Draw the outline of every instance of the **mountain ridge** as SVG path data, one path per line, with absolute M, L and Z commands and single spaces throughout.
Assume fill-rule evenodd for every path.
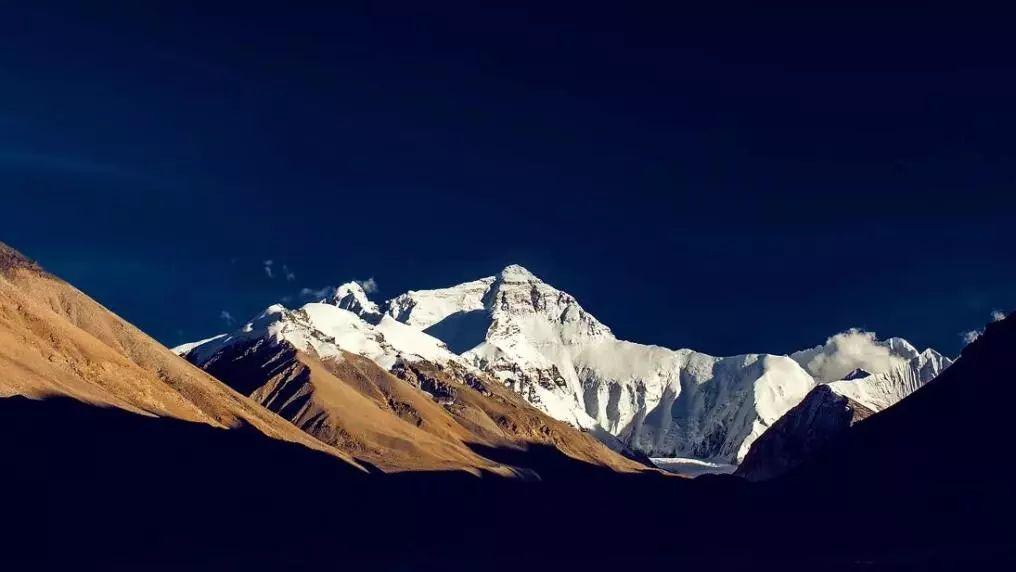
M 117 408 L 149 417 L 169 417 L 225 429 L 249 426 L 269 437 L 292 442 L 332 455 L 362 469 L 361 465 L 344 453 L 309 438 L 278 417 L 181 359 L 159 343 L 66 282 L 46 272 L 38 265 L 12 248 L 0 242 L 0 397 L 21 396 L 37 400 L 65 396 L 93 405 Z
M 431 340 L 431 361 L 464 364 L 492 376 L 548 415 L 595 434 L 614 449 L 628 448 L 646 455 L 660 457 L 690 457 L 711 462 L 737 463 L 766 429 L 801 400 L 816 384 L 833 383 L 859 369 L 872 374 L 873 379 L 838 388 L 845 393 L 870 385 L 881 401 L 876 410 L 904 397 L 950 364 L 950 360 L 931 350 L 919 351 L 900 337 L 879 342 L 871 333 L 852 330 L 830 337 L 826 344 L 785 355 L 763 354 L 717 357 L 687 349 L 673 349 L 618 340 L 609 328 L 583 309 L 574 297 L 546 283 L 520 265 L 510 265 L 497 274 L 443 288 L 408 291 L 377 305 L 355 281 L 341 285 L 327 303 L 349 310 L 366 324 L 393 329 L 397 323 Z M 898 379 L 884 372 L 903 367 L 924 354 L 921 366 L 927 369 L 913 378 Z M 375 351 L 372 359 L 390 370 L 395 355 L 381 356 Z
M 314 437 L 385 470 L 458 469 L 493 472 L 507 476 L 519 474 L 515 467 L 505 467 L 475 453 L 477 447 L 518 447 L 530 443 L 551 444 L 565 454 L 622 471 L 643 470 L 647 467 L 614 453 L 588 435 L 543 414 L 447 348 L 443 342 L 384 313 L 373 323 L 333 303 L 312 302 L 293 310 L 275 304 L 231 334 L 212 338 L 207 343 L 176 348 L 186 359 L 284 417 Z

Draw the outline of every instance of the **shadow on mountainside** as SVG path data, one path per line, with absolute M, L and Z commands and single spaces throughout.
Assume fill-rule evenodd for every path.
M 84 564 L 246 564 L 252 566 L 363 562 L 382 569 L 408 563 L 438 563 L 470 569 L 489 559 L 486 568 L 530 564 L 568 555 L 560 550 L 573 542 L 614 536 L 607 523 L 617 517 L 630 520 L 636 515 L 606 511 L 604 527 L 591 526 L 593 513 L 583 514 L 578 503 L 590 510 L 600 502 L 595 495 L 621 495 L 633 477 L 564 459 L 553 449 L 543 451 L 544 471 L 561 470 L 550 482 L 532 483 L 458 472 L 367 474 L 325 454 L 264 437 L 251 430 L 220 430 L 199 424 L 141 416 L 60 398 L 37 401 L 17 397 L 0 399 L 0 490 L 5 492 L 2 544 L 4 559 L 27 559 L 38 565 Z M 682 482 L 678 479 L 651 475 L 642 482 Z M 520 542 L 508 554 L 499 551 Z
M 619 475 L 614 470 L 575 459 L 566 455 L 553 446 L 534 443 L 528 443 L 515 447 L 494 447 L 478 444 L 471 444 L 470 449 L 482 456 L 498 463 L 514 467 L 518 470 L 521 477 L 530 480 L 565 482 L 575 478 L 612 477 Z
M 440 340 L 444 341 L 449 349 L 456 354 L 461 354 L 474 348 L 485 341 L 485 337 L 490 324 L 490 318 L 487 310 L 479 309 L 470 311 L 454 313 L 425 329 L 424 332 Z
M 961 565 L 1013 561 L 1012 522 L 1016 512 L 1011 483 L 1008 422 L 1016 393 L 1016 319 L 993 325 L 948 371 L 900 404 L 854 427 L 840 447 L 804 464 L 787 478 L 751 485 L 733 477 L 672 478 L 657 474 L 620 474 L 570 460 L 534 446 L 524 453 L 527 465 L 546 473 L 541 483 L 454 472 L 366 474 L 328 456 L 244 431 L 224 431 L 179 421 L 149 418 L 61 399 L 38 402 L 20 398 L 0 399 L 0 490 L 4 494 L 3 558 L 29 558 L 36 567 L 152 566 L 191 567 L 196 564 L 245 569 L 360 566 L 384 570 L 461 570 L 630 569 L 648 565 L 718 569 L 879 569 L 891 567 L 952 570 Z M 523 453 L 500 449 L 482 453 L 506 462 Z

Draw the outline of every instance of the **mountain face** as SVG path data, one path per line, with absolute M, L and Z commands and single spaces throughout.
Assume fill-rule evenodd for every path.
M 224 428 L 249 426 L 270 437 L 293 442 L 340 457 L 354 464 L 351 457 L 309 438 L 286 422 L 179 357 L 72 286 L 49 274 L 14 250 L 0 242 L 0 397 L 22 396 L 35 399 L 63 396 L 90 404 L 116 408 L 151 417 L 167 417 Z
M 838 442 L 854 424 L 901 401 L 937 376 L 953 361 L 930 349 L 919 352 L 904 340 L 897 338 L 886 342 L 875 342 L 872 347 L 886 347 L 891 357 L 888 370 L 873 375 L 860 367 L 852 370 L 843 379 L 819 385 L 808 394 L 802 402 L 787 412 L 754 443 L 735 474 L 754 481 L 770 479 L 784 474 Z M 794 355 L 814 354 L 815 349 Z
M 734 474 L 752 481 L 767 480 L 784 474 L 827 448 L 838 440 L 843 438 L 854 424 L 874 414 L 873 410 L 835 391 L 827 384 L 821 384 L 812 389 L 801 402 L 792 408 L 778 420 L 754 443 Z
M 340 286 L 331 297 L 291 313 L 285 322 L 267 326 L 267 314 L 292 312 L 279 306 L 253 321 L 249 331 L 274 339 L 290 331 L 293 344 L 327 356 L 341 350 L 367 357 L 389 372 L 402 356 L 485 374 L 550 416 L 591 433 L 615 450 L 629 449 L 651 457 L 686 457 L 724 464 L 740 462 L 753 442 L 816 386 L 822 383 L 875 411 L 897 402 L 951 363 L 932 349 L 921 353 L 900 337 L 880 342 L 871 334 L 854 330 L 831 337 L 826 344 L 787 356 L 764 354 L 717 357 L 690 350 L 638 344 L 617 339 L 608 327 L 584 310 L 574 297 L 553 287 L 518 265 L 511 265 L 497 275 L 446 288 L 410 291 L 377 306 L 356 282 Z M 224 343 L 250 335 L 242 331 L 189 349 L 188 358 L 205 368 L 207 357 Z M 347 310 L 332 323 L 314 319 L 328 307 Z
M 686 349 L 675 350 L 617 340 L 608 328 L 583 309 L 573 297 L 550 286 L 520 266 L 510 266 L 498 275 L 444 289 L 408 292 L 387 302 L 386 314 L 440 338 L 473 365 L 492 374 L 542 410 L 579 427 L 599 427 L 639 452 L 656 457 L 690 457 L 723 463 L 738 462 L 759 435 L 818 384 L 837 381 L 862 365 L 877 373 L 893 372 L 855 385 L 876 411 L 898 400 L 948 366 L 949 360 L 931 350 L 921 354 L 903 339 L 894 338 L 881 343 L 869 334 L 853 331 L 834 337 L 825 345 L 786 356 L 755 354 L 720 358 Z M 849 394 L 855 386 L 844 386 L 839 390 Z M 911 376 L 909 366 L 921 371 Z
M 882 411 L 900 401 L 930 381 L 952 364 L 952 360 L 931 349 L 918 353 L 914 351 L 915 356 L 903 363 L 876 374 L 858 375 L 829 383 L 829 387 L 837 393 L 859 403 L 874 412 Z
M 294 311 L 275 304 L 237 331 L 202 343 L 177 348 L 186 358 L 321 441 L 388 471 L 428 469 L 462 469 L 520 476 L 520 468 L 499 463 L 477 451 L 515 449 L 533 444 L 550 445 L 570 457 L 624 471 L 641 470 L 642 466 L 612 452 L 594 438 L 541 413 L 504 386 L 446 348 L 446 344 L 422 331 L 375 311 L 361 290 L 340 288 L 328 303 L 309 303 Z M 367 314 L 375 323 L 362 319 Z
M 381 316 L 380 310 L 376 303 L 372 302 L 361 284 L 355 281 L 341 285 L 335 290 L 330 299 L 324 300 L 338 307 L 349 311 L 359 316 L 370 323 L 376 323 L 380 320 Z
M 598 428 L 614 436 L 633 449 L 651 456 L 682 456 L 722 460 L 740 459 L 749 443 L 807 392 L 815 383 L 794 361 L 784 356 L 752 355 L 718 358 L 689 350 L 672 350 L 617 340 L 609 328 L 583 309 L 572 296 L 550 286 L 520 266 L 509 266 L 498 275 L 444 289 L 408 292 L 387 302 L 386 314 L 444 340 L 470 364 L 495 376 L 531 403 L 555 417 L 586 429 Z

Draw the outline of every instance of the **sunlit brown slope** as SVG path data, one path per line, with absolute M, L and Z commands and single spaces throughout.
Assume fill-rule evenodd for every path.
M 282 419 L 181 359 L 163 346 L 70 285 L 51 275 L 5 244 L 0 243 L 0 396 L 22 395 L 33 398 L 63 395 L 96 405 L 113 406 L 142 414 L 170 417 L 227 428 L 247 424 L 272 437 L 295 442 L 351 460 L 348 456 L 307 436 Z
M 534 407 L 513 391 L 489 376 L 469 372 L 454 364 L 440 365 L 421 360 L 412 362 L 400 362 L 393 370 L 394 375 L 421 389 L 442 403 L 445 410 L 463 427 L 469 430 L 469 442 L 488 446 L 511 448 L 535 444 L 553 447 L 571 458 L 621 471 L 643 470 L 647 467 L 611 450 L 596 438 L 548 415 Z
M 556 450 L 555 454 L 621 471 L 635 471 L 647 468 L 610 450 L 594 438 L 538 411 L 502 385 L 467 372 L 423 361 L 399 362 L 391 374 L 371 360 L 344 351 L 340 359 L 323 360 L 288 343 L 261 339 L 227 347 L 204 366 L 208 372 L 289 420 L 314 437 L 389 471 L 450 469 L 483 470 L 504 475 L 532 475 L 537 466 L 523 452 L 530 446 L 544 446 Z M 498 462 L 498 451 L 518 451 L 510 463 Z

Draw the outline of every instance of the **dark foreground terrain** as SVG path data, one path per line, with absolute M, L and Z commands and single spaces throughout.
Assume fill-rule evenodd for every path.
M 621 475 L 571 460 L 552 450 L 529 450 L 527 460 L 544 478 L 538 483 L 453 473 L 368 474 L 323 453 L 267 438 L 255 431 L 225 431 L 198 424 L 147 417 L 61 399 L 34 401 L 17 397 L 0 400 L 0 489 L 4 496 L 0 558 L 36 568 L 293 568 L 411 570 L 635 569 L 646 565 L 716 569 L 940 569 L 1004 567 L 1016 561 L 1013 534 L 1016 505 L 1011 476 L 1010 411 L 1016 401 L 1016 319 L 996 323 L 945 373 L 899 405 L 854 427 L 846 440 L 781 480 L 751 485 L 733 477 L 684 480 L 655 474 Z M 483 453 L 510 463 L 512 451 Z

